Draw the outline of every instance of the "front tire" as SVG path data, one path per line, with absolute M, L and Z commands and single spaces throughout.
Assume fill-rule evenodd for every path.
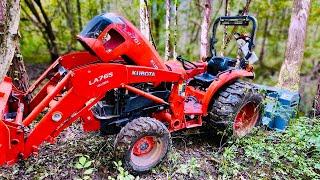
M 221 131 L 221 130 L 228 136 L 242 137 L 250 133 L 254 127 L 257 123 L 261 115 L 263 97 L 252 84 L 245 82 L 240 81 L 236 81 L 223 89 L 217 94 L 213 100 L 211 108 L 208 114 L 208 120 L 216 127 Z
M 129 172 L 134 173 L 143 173 L 147 172 L 151 169 L 159 164 L 166 157 L 171 145 L 171 139 L 170 134 L 168 130 L 164 124 L 157 120 L 153 118 L 145 117 L 141 117 L 134 120 L 123 127 L 117 136 L 115 142 L 116 158 L 122 160 L 125 167 Z

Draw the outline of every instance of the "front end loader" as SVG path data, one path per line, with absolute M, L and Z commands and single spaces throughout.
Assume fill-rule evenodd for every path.
M 0 85 L 0 165 L 7 164 L 11 165 L 20 160 L 26 159 L 33 154 L 37 154 L 41 145 L 45 142 L 54 143 L 57 136 L 77 120 L 83 124 L 83 131 L 99 131 L 102 136 L 117 134 L 115 142 L 115 157 L 121 159 L 128 171 L 140 173 L 145 172 L 157 165 L 165 158 L 170 148 L 171 140 L 170 133 L 184 129 L 202 126 L 204 120 L 222 129 L 230 135 L 242 137 L 249 133 L 259 120 L 262 98 L 251 84 L 240 80 L 244 78 L 254 78 L 254 73 L 250 61 L 253 57 L 253 49 L 256 25 L 256 21 L 252 16 L 221 17 L 215 22 L 211 44 L 212 54 L 205 62 L 192 62 L 179 57 L 175 60 L 164 62 L 154 48 L 130 22 L 121 16 L 111 13 L 106 13 L 93 18 L 79 35 L 78 39 L 85 49 L 85 51 L 71 53 L 60 57 L 42 74 L 26 92 L 22 92 L 13 86 L 10 78 L 6 77 Z M 248 26 L 249 22 L 253 23 L 251 35 L 244 36 L 237 34 L 236 39 L 244 55 L 238 58 L 218 57 L 214 47 L 216 42 L 215 31 L 219 24 L 231 26 Z

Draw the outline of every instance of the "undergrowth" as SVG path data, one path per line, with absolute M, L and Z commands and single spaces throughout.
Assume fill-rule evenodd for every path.
M 220 155 L 215 153 L 214 156 L 222 160 L 218 167 L 219 178 L 226 179 L 233 178 L 256 179 L 310 179 L 320 179 L 320 120 L 302 117 L 295 120 L 292 120 L 287 130 L 283 133 L 271 131 L 266 131 L 262 129 L 256 129 L 253 135 L 240 139 L 228 141 L 228 145 Z
M 172 150 L 167 160 L 163 162 L 149 173 L 135 177 L 129 174 L 123 167 L 121 162 L 114 162 L 112 145 L 114 140 L 114 135 L 107 138 L 100 137 L 95 134 L 81 134 L 78 126 L 74 125 L 72 131 L 54 145 L 47 145 L 42 148 L 38 157 L 32 157 L 25 161 L 19 163 L 12 167 L 4 167 L 0 168 L 0 179 L 117 179 L 121 180 L 142 179 L 215 179 L 320 179 L 320 119 L 311 119 L 303 117 L 291 121 L 289 126 L 284 133 L 266 130 L 260 127 L 255 129 L 252 134 L 241 139 L 233 140 L 229 140 L 222 148 L 218 145 L 222 143 L 210 142 L 217 136 L 202 135 L 197 133 L 193 135 L 180 133 L 173 135 L 173 145 Z

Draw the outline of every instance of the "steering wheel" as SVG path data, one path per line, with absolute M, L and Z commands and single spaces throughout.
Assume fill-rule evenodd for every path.
M 184 59 L 180 56 L 179 55 L 176 59 L 180 62 L 181 62 L 182 65 L 185 70 L 189 70 L 198 68 L 199 67 L 195 64 L 189 61 Z

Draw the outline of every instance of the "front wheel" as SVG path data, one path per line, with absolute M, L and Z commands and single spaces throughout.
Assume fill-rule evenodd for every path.
M 157 120 L 152 118 L 146 117 L 142 117 L 134 120 L 123 127 L 117 136 L 115 142 L 116 157 L 124 162 L 124 165 L 127 170 L 134 173 L 143 173 L 148 171 L 152 168 L 158 165 L 166 156 L 170 148 L 171 144 L 171 139 L 170 134 L 168 130 L 164 124 Z
M 249 83 L 240 81 L 236 81 L 223 89 L 216 95 L 214 99 L 210 110 L 208 116 L 208 120 L 213 123 L 213 125 L 219 129 L 224 131 L 229 136 L 233 134 L 236 137 L 242 137 L 250 133 L 254 127 L 257 123 L 261 115 L 262 104 L 263 96 L 257 92 L 257 90 Z

